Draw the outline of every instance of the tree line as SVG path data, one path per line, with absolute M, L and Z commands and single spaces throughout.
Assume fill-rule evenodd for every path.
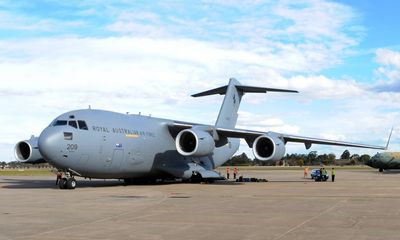
M 11 169 L 18 168 L 51 168 L 51 165 L 47 163 L 34 164 L 30 164 L 24 163 L 17 161 L 13 161 L 9 162 L 1 161 L 0 164 L 0 169 L 11 168 Z
M 361 155 L 357 154 L 352 154 L 347 150 L 345 150 L 338 159 L 334 153 L 324 154 L 320 154 L 316 151 L 311 151 L 307 154 L 299 154 L 295 153 L 291 154 L 286 154 L 282 160 L 278 161 L 262 161 L 255 159 L 251 159 L 243 152 L 242 154 L 233 156 L 232 158 L 223 164 L 223 166 L 271 166 L 280 165 L 299 166 L 303 166 L 328 165 L 362 165 L 366 163 L 371 157 L 370 155 L 366 154 Z

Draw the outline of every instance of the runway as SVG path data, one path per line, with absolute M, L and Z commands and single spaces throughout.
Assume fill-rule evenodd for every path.
M 189 184 L 185 183 L 123 186 L 122 182 L 97 180 L 91 182 L 79 179 L 77 190 L 58 190 L 55 185 L 55 177 L 41 176 L 0 176 L 0 239 L 69 239 L 100 239 L 205 239 L 209 240 L 256 239 L 264 240 L 315 239 L 399 239 L 400 219 L 400 173 L 382 174 L 373 169 L 361 171 L 357 170 L 337 170 L 337 182 L 315 182 L 309 179 L 303 179 L 303 170 L 298 170 L 250 170 L 240 172 L 246 177 L 266 178 L 270 181 L 266 183 L 248 183 L 220 182 L 213 184 Z

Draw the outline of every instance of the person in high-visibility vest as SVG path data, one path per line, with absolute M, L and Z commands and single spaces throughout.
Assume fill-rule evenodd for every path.
M 333 183 L 335 180 L 335 170 L 332 166 L 331 173 L 331 177 Z
M 322 180 L 325 181 L 326 181 L 327 177 L 327 172 L 325 168 L 322 168 Z
M 227 179 L 229 179 L 230 175 L 230 168 L 227 168 L 226 171 Z
M 234 168 L 233 176 L 235 180 L 236 178 L 238 173 L 238 169 L 236 168 Z
M 304 167 L 304 178 L 307 178 L 308 174 L 308 169 L 309 171 L 308 167 Z

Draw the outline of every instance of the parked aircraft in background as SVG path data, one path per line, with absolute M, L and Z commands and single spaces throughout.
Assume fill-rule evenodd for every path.
M 274 132 L 264 132 L 239 129 L 235 128 L 238 116 L 237 112 L 242 98 L 245 93 L 285 92 L 290 93 L 298 92 L 290 90 L 255 87 L 242 85 L 236 80 L 231 78 L 228 85 L 192 95 L 198 97 L 216 94 L 225 95 L 215 126 L 136 115 L 122 114 L 108 111 L 87 109 L 67 112 L 58 117 L 36 137 L 17 143 L 14 154 L 19 161 L 32 163 L 46 161 L 64 173 L 64 177 L 60 183 L 59 187 L 73 189 L 76 185 L 75 176 L 104 179 L 108 178 L 123 179 L 128 183 L 135 179 L 156 179 L 177 178 L 185 180 L 196 180 L 201 179 L 210 180 L 223 178 L 214 169 L 230 159 L 239 147 L 239 138 L 245 139 L 257 159 L 266 161 L 273 160 L 279 160 L 285 155 L 285 143 L 290 142 L 303 142 L 308 150 L 312 144 L 320 144 L 377 149 L 385 149 L 385 147 L 306 137 L 285 134 Z
M 385 170 L 400 169 L 400 152 L 381 152 L 383 153 L 378 153 L 371 158 L 366 164 L 371 167 L 379 169 L 379 172 L 383 172 Z

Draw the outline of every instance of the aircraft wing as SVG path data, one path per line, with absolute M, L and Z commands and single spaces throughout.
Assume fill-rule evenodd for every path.
M 263 135 L 273 136 L 281 139 L 285 144 L 288 142 L 297 142 L 305 144 L 306 149 L 310 148 L 312 144 L 332 145 L 339 146 L 366 148 L 383 150 L 387 150 L 387 147 L 372 145 L 332 140 L 316 138 L 299 136 L 287 134 L 278 133 L 274 132 L 265 132 L 249 130 L 241 129 L 236 129 L 220 128 L 208 125 L 203 125 L 184 122 L 175 122 L 170 126 L 170 130 L 174 130 L 177 132 L 181 130 L 198 126 L 202 126 L 206 129 L 208 128 L 210 132 L 216 132 L 220 138 L 228 137 L 233 138 L 241 138 L 245 139 L 250 148 L 252 147 L 255 139 L 260 136 Z

